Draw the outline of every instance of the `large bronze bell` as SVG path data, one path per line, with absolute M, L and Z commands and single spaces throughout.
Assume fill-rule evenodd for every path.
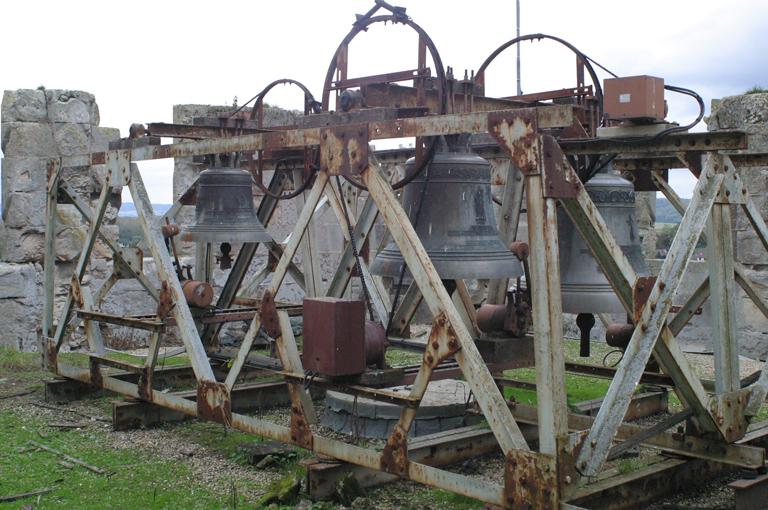
M 403 206 L 439 275 L 443 280 L 517 277 L 522 274 L 520 263 L 500 240 L 492 204 L 490 180 L 491 169 L 488 161 L 471 152 L 456 152 L 438 151 L 426 169 L 405 187 L 402 197 Z M 371 268 L 372 273 L 395 278 L 399 277 L 404 260 L 396 244 L 393 240 L 377 255 Z M 415 162 L 412 157 L 405 164 L 406 175 L 413 175 Z
M 184 240 L 220 243 L 265 242 L 272 239 L 257 217 L 254 207 L 251 182 L 251 176 L 247 171 L 234 168 L 212 168 L 202 171 L 198 178 L 197 199 L 195 213 L 195 224 L 188 227 L 184 236 Z
M 584 241 L 565 212 L 561 208 L 558 212 L 558 238 L 560 249 L 561 286 L 563 311 L 567 313 L 624 313 L 625 310 Z M 632 183 L 613 173 L 612 169 L 596 175 L 585 184 L 585 188 L 621 249 L 638 275 L 647 274 L 647 267 L 642 252 L 641 241 L 635 215 L 635 195 Z

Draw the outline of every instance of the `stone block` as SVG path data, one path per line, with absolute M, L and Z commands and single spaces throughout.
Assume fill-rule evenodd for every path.
M 4 321 L 3 328 L 3 333 L 0 337 L 0 346 L 4 346 L 23 351 L 37 351 L 37 332 L 41 322 L 42 306 L 40 302 L 30 304 L 26 304 L 14 299 L 0 299 L 0 316 L 13 318 L 13 320 Z
M 57 261 L 63 261 L 67 262 L 77 260 L 83 249 L 88 230 L 86 226 L 82 224 L 82 218 L 79 212 L 73 205 L 59 205 L 57 208 L 57 220 L 56 239 L 55 244 Z
M 42 262 L 44 245 L 44 233 L 42 229 L 32 230 L 22 230 L 7 228 L 6 226 L 3 242 L 3 251 L 0 258 L 4 261 L 17 263 L 36 262 Z
M 109 142 L 117 140 L 120 138 L 120 131 L 118 128 L 100 127 L 96 126 L 91 128 L 91 141 L 90 150 L 91 152 L 104 151 L 108 149 Z
M 68 123 L 64 124 L 53 124 L 53 133 L 57 151 L 62 156 L 71 156 L 87 154 L 90 150 L 90 133 L 91 127 L 87 124 L 75 124 Z
M 92 173 L 90 167 L 84 166 L 82 167 L 65 167 L 61 169 L 61 181 L 69 185 L 78 195 L 82 199 L 88 202 L 94 190 Z M 102 188 L 99 185 L 99 190 Z
M 45 225 L 46 193 L 44 189 L 43 190 L 34 192 L 11 192 L 7 194 L 7 205 L 3 203 L 3 220 L 7 228 L 24 230 L 35 229 L 40 229 Z
M 768 255 L 760 240 L 754 230 L 751 227 L 745 230 L 736 232 L 735 259 L 744 264 L 765 265 L 768 261 Z
M 1 114 L 3 122 L 40 122 L 45 120 L 47 116 L 47 110 L 45 94 L 43 90 L 21 89 L 17 90 L 8 90 L 4 91 L 1 110 Z
M 25 301 L 35 296 L 36 292 L 36 285 L 37 273 L 33 264 L 22 264 L 0 263 L 0 299 L 18 299 Z
M 712 104 L 712 113 L 707 121 L 709 131 L 720 129 L 743 129 L 748 131 L 757 130 L 764 131 L 768 118 L 768 93 L 760 93 L 726 97 Z
M 57 155 L 56 147 L 51 126 L 47 124 L 25 123 L 13 123 L 9 128 L 6 136 L 7 140 L 3 146 L 3 152 L 6 157 L 51 157 Z
M 46 99 L 48 107 L 48 117 L 51 122 L 58 123 L 75 123 L 97 125 L 99 124 L 99 112 L 94 95 L 83 91 L 59 90 L 46 90 Z
M 23 158 L 7 157 L 2 160 L 3 193 L 18 192 L 29 192 L 45 190 L 47 183 L 47 160 L 40 158 Z

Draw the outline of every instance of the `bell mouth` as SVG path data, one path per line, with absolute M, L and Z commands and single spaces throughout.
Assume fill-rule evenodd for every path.
M 183 241 L 190 242 L 200 242 L 221 243 L 225 242 L 234 243 L 262 243 L 274 240 L 262 225 L 240 225 L 238 226 L 226 225 L 215 226 L 211 225 L 193 225 L 186 228 L 181 237 Z
M 479 279 L 516 278 L 523 274 L 521 264 L 509 251 L 485 252 L 480 255 L 471 253 L 463 254 L 448 252 L 440 252 L 426 251 L 441 280 L 462 279 Z M 371 274 L 399 279 L 404 261 L 399 251 L 389 250 L 383 250 L 376 257 L 371 267 Z M 409 282 L 413 280 L 410 271 L 406 268 L 403 282 Z

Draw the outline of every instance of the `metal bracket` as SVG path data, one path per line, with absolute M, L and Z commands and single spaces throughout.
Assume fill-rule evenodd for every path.
M 217 422 L 229 426 L 232 420 L 231 396 L 226 384 L 213 381 L 204 380 L 198 382 L 197 391 L 197 409 L 199 418 Z
M 633 288 L 633 319 L 634 323 L 639 323 L 643 309 L 647 302 L 656 282 L 656 276 L 638 277 Z M 655 304 L 650 305 L 655 307 Z
M 260 320 L 261 326 L 271 338 L 277 338 L 281 336 L 281 331 L 275 301 L 270 291 L 266 291 L 262 299 L 260 310 Z
M 293 442 L 297 445 L 309 450 L 313 449 L 313 435 L 305 416 L 300 407 L 295 402 L 291 408 L 290 435 Z
M 622 177 L 633 183 L 635 192 L 652 192 L 661 191 L 656 184 L 652 176 L 653 169 L 650 168 L 646 169 L 641 169 L 627 170 L 622 172 Z M 668 181 L 668 169 L 660 169 L 655 171 L 664 181 Z M 622 169 L 620 165 L 614 164 L 615 167 L 620 170 Z
M 100 369 L 100 362 L 98 358 L 93 356 L 89 358 L 90 384 L 99 388 L 103 387 L 103 378 Z
M 542 135 L 543 179 L 543 196 L 546 198 L 576 198 L 579 190 L 581 186 L 581 182 L 577 180 L 573 182 L 567 180 L 565 175 L 564 164 L 564 155 L 555 138 L 550 135 Z
M 153 371 L 152 367 L 144 367 L 142 371 L 139 376 L 137 384 L 139 396 L 142 399 L 149 402 L 152 402 L 153 396 L 151 385 L 152 371 Z
M 143 271 L 143 259 L 144 255 L 143 250 L 137 247 L 121 247 L 119 250 L 120 257 L 115 257 L 114 268 L 114 273 L 117 279 L 130 279 L 134 278 L 134 274 L 141 274 Z
M 517 509 L 544 510 L 555 510 L 559 508 L 558 493 L 558 483 L 555 457 L 535 452 L 519 450 L 510 450 L 506 456 L 505 469 L 505 493 L 511 508 Z
M 743 437 L 747 430 L 748 423 L 745 417 L 745 410 L 749 400 L 751 388 L 747 387 L 733 392 L 713 395 L 709 403 L 711 412 L 716 422 L 721 426 L 724 433 L 725 440 L 730 443 Z
M 345 126 L 337 126 L 320 129 L 321 147 L 321 170 L 326 171 L 331 175 L 355 176 L 361 174 L 368 166 L 368 144 L 369 136 L 367 124 L 353 124 Z
M 407 432 L 399 423 L 396 424 L 392 433 L 388 439 L 381 455 L 381 469 L 386 472 L 397 475 L 402 477 L 407 475 L 409 461 L 407 451 Z
M 163 281 L 159 297 L 157 309 L 157 314 L 159 319 L 162 320 L 170 313 L 173 308 L 175 304 L 173 300 L 173 296 L 170 289 L 169 285 L 167 281 Z
M 532 175 L 538 173 L 538 151 L 536 145 L 536 135 L 538 128 L 538 124 L 535 112 L 523 111 L 518 112 L 501 111 L 488 113 L 488 131 L 507 154 L 518 169 L 525 175 Z
M 45 368 L 52 372 L 56 373 L 57 369 L 57 358 L 58 352 L 56 344 L 53 338 L 42 335 L 42 339 L 43 363 Z
M 452 325 L 448 321 L 444 312 L 440 312 L 434 319 L 425 351 L 424 358 L 426 365 L 433 369 L 457 352 L 461 349 L 456 333 Z

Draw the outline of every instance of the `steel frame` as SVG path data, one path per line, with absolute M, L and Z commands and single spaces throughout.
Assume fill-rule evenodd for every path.
M 730 205 L 741 205 L 763 244 L 768 248 L 768 229 L 737 174 L 731 158 L 719 150 L 747 147 L 743 133 L 709 134 L 706 145 L 684 143 L 701 135 L 674 135 L 654 144 L 622 147 L 621 152 L 644 155 L 670 150 L 699 177 L 691 202 L 647 300 L 638 296 L 638 279 L 565 155 L 617 150 L 610 142 L 592 144 L 560 143 L 549 133 L 573 125 L 575 115 L 572 106 L 557 105 L 508 110 L 418 117 L 316 128 L 292 129 L 164 145 L 145 145 L 89 155 L 87 164 L 106 164 L 105 184 L 92 211 L 59 180 L 61 168 L 82 165 L 84 157 L 62 158 L 49 164 L 45 278 L 46 304 L 43 319 L 44 359 L 49 369 L 57 374 L 227 426 L 296 445 L 336 459 L 452 491 L 502 507 L 565 508 L 582 486 L 599 472 L 617 439 L 628 441 L 644 432 L 627 428 L 621 422 L 650 357 L 654 355 L 691 415 L 683 437 L 660 430 L 654 438 L 642 436 L 641 440 L 684 455 L 750 467 L 765 463 L 765 450 L 735 443 L 746 433 L 748 421 L 768 394 L 768 364 L 755 383 L 741 389 L 738 383 L 736 334 L 733 321 L 735 280 L 746 289 L 753 288 L 742 268 L 733 261 L 728 224 Z M 275 309 L 273 299 L 293 265 L 314 214 L 324 195 L 345 228 L 337 191 L 328 182 L 337 175 L 360 175 L 370 195 L 354 226 L 357 243 L 366 238 L 378 216 L 399 247 L 413 276 L 416 290 L 407 292 L 404 305 L 410 311 L 423 299 L 434 318 L 422 362 L 396 427 L 381 452 L 321 436 L 310 426 L 316 421 L 310 395 L 302 384 L 304 373 L 286 311 Z M 445 288 L 367 142 L 377 139 L 411 136 L 433 136 L 459 133 L 490 133 L 524 180 L 529 228 L 530 262 L 538 407 L 522 419 L 519 408 L 513 415 L 475 344 L 475 332 L 465 318 L 471 306 L 457 306 Z M 327 159 L 306 194 L 295 226 L 274 267 L 270 285 L 224 380 L 216 380 L 206 348 L 215 334 L 216 323 L 201 330 L 186 303 L 135 162 L 140 160 L 319 145 L 322 154 L 340 156 L 332 163 Z M 153 389 L 152 380 L 163 328 L 154 332 L 150 355 L 143 366 L 120 365 L 141 375 L 136 382 L 118 378 L 103 369 L 112 363 L 100 353 L 103 345 L 92 323 L 99 318 L 97 305 L 109 288 L 94 302 L 81 286 L 95 241 L 99 237 L 109 195 L 126 185 L 131 192 L 146 243 L 155 261 L 162 288 L 156 292 L 136 268 L 133 274 L 159 302 L 157 321 L 174 320 L 197 380 L 196 401 Z M 584 238 L 637 327 L 594 421 L 574 423 L 566 405 L 556 206 L 561 204 Z M 443 361 L 453 358 L 458 364 L 507 462 L 503 486 L 426 465 L 408 456 L 408 432 L 433 371 Z M 693 249 L 706 227 L 712 258 L 708 282 L 683 309 L 697 308 L 709 293 L 713 299 L 716 370 L 716 393 L 711 398 L 691 369 L 674 337 L 685 324 L 682 320 L 666 321 Z M 288 427 L 232 411 L 232 394 L 259 329 L 264 328 L 274 339 L 291 403 L 291 423 Z M 55 259 L 55 208 L 62 192 L 67 201 L 74 201 L 90 226 L 66 302 L 56 324 L 53 319 L 53 263 Z M 87 369 L 66 365 L 57 356 L 76 310 L 85 318 L 92 363 Z M 243 246 L 218 303 L 232 305 L 256 250 L 255 245 Z M 328 293 L 341 296 L 349 283 L 351 250 L 347 249 Z M 538 424 L 538 451 L 532 451 L 518 424 L 521 419 Z M 377 294 L 377 314 L 389 311 L 386 294 L 364 266 L 363 275 Z M 502 207 L 517 215 L 523 194 L 508 191 Z M 258 213 L 266 224 L 276 205 L 265 196 Z M 653 178 L 676 205 L 681 203 L 657 173 Z M 108 241 L 116 260 L 131 265 L 120 247 Z M 339 135 L 351 128 L 361 133 L 354 141 Z M 765 313 L 767 308 L 754 291 L 747 293 Z M 514 233 L 517 218 L 508 222 Z

